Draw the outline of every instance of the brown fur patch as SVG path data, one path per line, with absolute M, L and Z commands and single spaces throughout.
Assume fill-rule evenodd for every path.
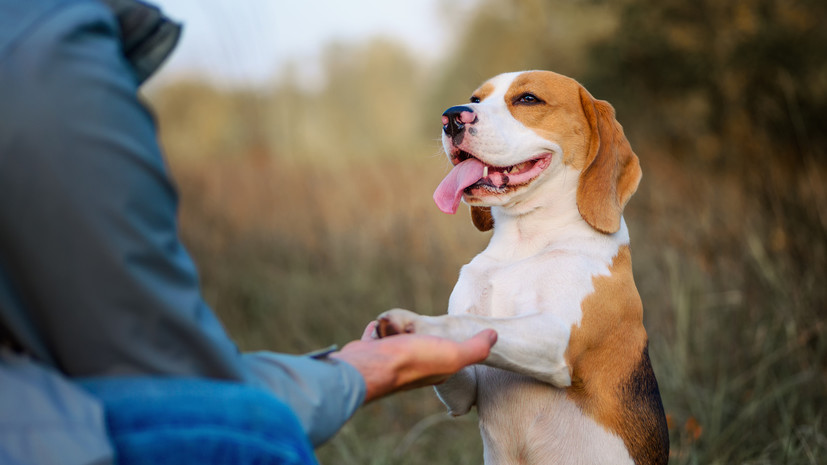
M 642 323 L 642 304 L 633 279 L 629 246 L 622 246 L 613 261 L 609 276 L 597 276 L 593 278 L 594 290 L 582 303 L 583 316 L 580 325 L 573 327 L 566 358 L 572 370 L 572 385 L 567 390 L 567 396 L 579 406 L 583 412 L 622 438 L 636 465 L 668 463 L 668 431 L 656 380 L 649 361 L 647 335 Z
M 495 90 L 495 86 L 489 82 L 486 82 L 476 90 L 474 92 L 472 95 L 472 98 L 477 98 L 481 101 L 488 97 Z
M 471 215 L 474 226 L 479 230 L 484 232 L 493 229 L 494 225 L 494 221 L 490 211 L 491 211 L 491 207 L 485 207 L 471 206 Z
M 512 116 L 541 137 L 559 144 L 563 151 L 563 162 L 581 170 L 588 150 L 590 127 L 583 112 L 579 96 L 582 86 L 576 81 L 568 77 L 548 71 L 531 71 L 517 76 L 506 93 L 505 99 Z M 524 93 L 529 93 L 540 99 L 541 103 L 530 105 L 520 104 L 516 102 Z
M 580 177 L 577 193 L 577 205 L 582 217 L 594 228 L 605 233 L 614 233 L 619 229 L 622 212 L 626 203 L 636 190 L 641 179 L 641 171 L 638 159 L 625 136 L 621 125 L 616 121 L 614 108 L 607 102 L 594 99 L 585 89 L 581 87 L 580 100 L 591 130 L 589 149 Z

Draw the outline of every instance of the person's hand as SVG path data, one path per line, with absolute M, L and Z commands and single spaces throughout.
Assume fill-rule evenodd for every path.
M 464 367 L 485 360 L 497 339 L 497 333 L 491 329 L 484 330 L 467 340 L 459 342 L 433 336 L 414 334 L 405 334 L 379 339 L 372 338 L 376 324 L 375 320 L 367 326 L 361 339 L 347 344 L 338 352 L 332 353 L 330 357 L 344 361 L 355 367 L 364 377 L 367 389 L 365 403 L 394 392 L 428 385 L 439 384 Z

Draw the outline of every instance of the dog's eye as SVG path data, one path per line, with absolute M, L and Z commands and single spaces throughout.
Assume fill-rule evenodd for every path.
M 479 97 L 473 96 L 470 99 L 470 103 L 480 103 L 481 99 Z
M 515 104 L 526 104 L 530 105 L 542 103 L 544 102 L 534 95 L 530 93 L 525 93 L 516 99 Z

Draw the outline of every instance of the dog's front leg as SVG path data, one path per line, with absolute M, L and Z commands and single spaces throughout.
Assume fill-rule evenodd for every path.
M 496 329 L 499 337 L 484 365 L 508 370 L 527 375 L 558 387 L 566 387 L 571 385 L 571 374 L 565 355 L 570 335 L 570 327 L 553 315 L 546 313 L 533 313 L 504 318 L 488 317 L 468 314 L 456 315 L 430 316 L 419 315 L 407 310 L 393 309 L 378 316 L 377 334 L 380 338 L 401 333 L 413 333 L 433 335 L 459 341 L 464 341 L 486 328 Z
M 437 394 L 452 416 L 459 416 L 467 414 L 476 403 L 477 383 L 475 366 L 470 366 L 462 369 L 454 375 L 439 385 L 434 386 Z M 402 333 L 417 333 L 433 335 L 455 340 L 460 340 L 450 335 L 451 330 L 445 331 L 440 325 L 446 321 L 437 319 L 434 326 L 428 325 L 428 319 L 433 318 L 424 316 L 402 309 L 395 309 L 384 313 L 378 317 L 378 324 L 376 330 L 376 336 L 380 338 Z M 430 326 L 427 330 L 423 326 Z

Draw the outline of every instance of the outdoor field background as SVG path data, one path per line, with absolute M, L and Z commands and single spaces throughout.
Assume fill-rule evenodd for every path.
M 480 83 L 499 72 L 546 68 L 577 78 L 598 98 L 611 101 L 641 163 L 644 179 L 624 213 L 631 233 L 635 279 L 643 300 L 651 354 L 670 424 L 672 464 L 827 464 L 827 44 L 827 3 L 815 0 L 716 0 L 530 1 L 480 0 L 441 4 L 450 42 L 440 56 L 425 58 L 388 37 L 331 43 L 323 50 L 315 76 L 308 79 L 300 60 L 279 67 L 271 79 L 248 86 L 219 84 L 197 74 L 155 82 L 146 91 L 180 195 L 181 234 L 200 269 L 204 295 L 243 349 L 300 353 L 357 338 L 368 321 L 387 308 L 402 307 L 426 314 L 443 314 L 459 269 L 484 247 L 490 235 L 474 230 L 464 205 L 455 216 L 441 214 L 430 196 L 449 168 L 440 146 L 440 114 L 446 107 L 464 102 Z M 322 464 L 479 464 L 483 453 L 474 414 L 450 420 L 430 389 L 421 389 L 366 405 L 318 455 Z M 215 51 L 218 64 L 235 52 Z

